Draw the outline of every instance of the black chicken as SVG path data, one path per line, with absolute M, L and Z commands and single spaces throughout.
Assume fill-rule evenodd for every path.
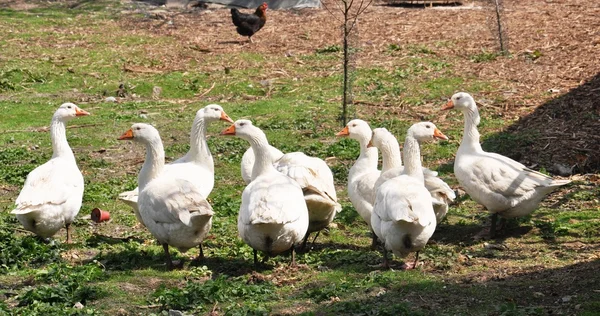
M 259 6 L 253 14 L 249 14 L 241 13 L 238 9 L 234 8 L 231 9 L 231 13 L 233 24 L 237 27 L 237 31 L 240 35 L 249 37 L 249 41 L 253 42 L 251 37 L 262 28 L 265 24 L 267 19 L 266 14 L 267 7 L 267 3 L 263 1 L 263 4 Z

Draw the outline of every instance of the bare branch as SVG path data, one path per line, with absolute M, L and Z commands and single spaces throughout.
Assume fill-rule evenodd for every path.
M 359 6 L 359 9 L 358 9 L 356 14 L 357 16 L 362 14 L 367 8 L 371 6 L 374 1 L 375 0 L 369 0 L 367 1 L 361 1 L 361 6 Z M 362 5 L 366 3 L 366 6 L 365 4 L 363 8 Z
M 372 4 L 374 0 L 361 0 L 358 5 L 358 8 L 355 13 L 350 16 L 349 15 L 345 21 L 350 22 L 350 26 L 348 26 L 348 33 L 352 32 L 353 29 L 357 22 L 359 15 L 360 15 Z
M 342 13 L 342 14 L 346 15 L 347 14 L 348 2 L 346 1 L 340 1 L 342 2 L 338 2 L 339 8 L 339 9 Z
M 323 7 L 328 11 L 328 13 L 334 17 L 334 19 L 340 23 L 343 23 L 343 20 L 339 19 L 334 12 L 332 12 L 330 8 L 322 2 Z M 339 7 L 339 2 L 336 2 L 338 5 Z
M 349 5 L 347 7 L 348 12 L 352 9 L 354 2 L 354 0 L 350 0 Z

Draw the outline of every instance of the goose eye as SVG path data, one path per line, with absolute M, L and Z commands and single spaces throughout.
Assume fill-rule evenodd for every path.
M 455 98 L 457 99 L 455 100 L 460 100 L 461 98 L 461 96 L 459 96 Z
M 357 125 L 358 124 L 353 124 L 352 127 L 356 127 Z
M 432 127 L 430 125 L 426 125 L 426 128 L 430 129 Z
M 239 123 L 239 126 L 245 126 L 245 123 Z
M 136 130 L 139 130 L 137 131 L 141 130 L 141 127 L 136 127 Z
M 73 107 L 71 106 L 69 106 L 66 108 L 70 109 Z

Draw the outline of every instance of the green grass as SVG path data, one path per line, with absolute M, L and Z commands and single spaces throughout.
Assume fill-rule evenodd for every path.
M 506 235 L 494 241 L 475 241 L 471 238 L 487 223 L 488 213 L 467 197 L 462 195 L 421 255 L 424 266 L 414 271 L 380 271 L 381 252 L 370 249 L 370 232 L 345 195 L 348 170 L 360 152 L 356 141 L 334 137 L 339 130 L 341 77 L 339 44 L 326 44 L 296 56 L 301 65 L 281 55 L 257 53 L 250 49 L 236 54 L 216 52 L 199 57 L 194 50 L 182 47 L 184 58 L 170 48 L 181 39 L 152 32 L 132 32 L 119 21 L 136 17 L 117 14 L 123 8 L 115 1 L 85 1 L 68 10 L 59 3 L 26 11 L 0 9 L 0 26 L 7 31 L 0 40 L 4 54 L 0 68 L 0 143 L 0 211 L 0 314 L 23 315 L 105 315 L 164 314 L 171 307 L 191 314 L 246 315 L 545 315 L 551 313 L 594 315 L 600 300 L 594 281 L 600 262 L 595 256 L 599 240 L 600 192 L 591 180 L 578 181 L 554 195 L 531 216 L 508 223 Z M 330 163 L 343 208 L 329 229 L 323 232 L 308 252 L 298 253 L 299 268 L 288 268 L 289 254 L 270 258 L 266 267 L 254 271 L 252 249 L 237 236 L 237 216 L 244 186 L 240 174 L 240 160 L 248 144 L 240 139 L 217 136 L 228 124 L 218 122 L 209 127 L 209 146 L 215 160 L 215 188 L 208 199 L 216 213 L 209 238 L 204 242 L 205 263 L 189 262 L 198 253 L 195 248 L 184 254 L 172 249 L 173 259 L 185 261 L 184 270 L 166 271 L 162 251 L 147 230 L 139 227 L 131 209 L 115 199 L 120 192 L 136 188 L 143 147 L 116 139 L 135 122 L 148 122 L 160 129 L 169 162 L 183 155 L 189 147 L 189 130 L 196 110 L 210 103 L 220 103 L 233 119 L 249 118 L 266 133 L 271 143 L 285 152 L 300 151 L 322 158 L 335 157 Z M 438 124 L 440 112 L 421 110 L 437 107 L 457 89 L 487 95 L 498 85 L 458 71 L 456 57 L 440 55 L 439 49 L 460 45 L 453 38 L 435 43 L 414 44 L 392 43 L 382 48 L 392 66 L 363 64 L 356 70 L 355 99 L 378 107 L 356 106 L 356 115 L 369 121 L 372 127 L 386 127 L 402 140 L 408 127 L 418 119 L 433 120 L 451 140 L 423 146 L 424 165 L 436 171 L 454 188 L 458 187 L 451 165 L 462 134 L 462 116 L 451 112 Z M 44 130 L 57 106 L 67 101 L 76 103 L 93 114 L 70 122 L 67 134 L 86 183 L 83 206 L 75 222 L 75 244 L 66 245 L 63 229 L 48 244 L 23 231 L 15 217 L 9 213 L 28 173 L 51 156 L 49 133 Z M 509 125 L 495 108 L 483 108 L 480 130 L 487 150 L 508 152 L 515 143 L 534 142 L 538 135 L 524 132 L 512 137 L 497 133 Z M 112 221 L 94 225 L 88 217 L 95 206 L 110 211 Z M 260 83 L 271 75 L 265 64 L 289 74 L 274 81 L 270 89 Z M 117 103 L 102 102 L 106 96 L 113 96 L 122 82 L 130 96 Z M 485 64 L 503 57 L 485 51 L 465 58 Z M 153 87 L 162 87 L 161 96 L 153 98 Z M 127 71 L 126 66 L 154 71 L 145 72 Z M 178 67 L 170 67 L 172 60 L 183 58 Z M 78 302 L 84 305 L 83 309 L 72 308 Z

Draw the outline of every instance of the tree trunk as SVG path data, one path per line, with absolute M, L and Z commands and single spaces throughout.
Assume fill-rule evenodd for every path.
M 506 48 L 502 25 L 500 10 L 501 10 L 501 5 L 498 0 L 494 1 L 496 13 L 497 27 L 500 45 L 500 49 L 502 53 L 506 53 L 507 52 L 507 48 Z
M 347 122 L 348 110 L 348 104 L 350 103 L 349 88 L 349 46 L 348 42 L 349 38 L 347 20 L 344 26 L 343 51 L 343 59 L 344 57 L 343 66 L 343 88 L 342 121 L 342 126 L 345 126 Z

